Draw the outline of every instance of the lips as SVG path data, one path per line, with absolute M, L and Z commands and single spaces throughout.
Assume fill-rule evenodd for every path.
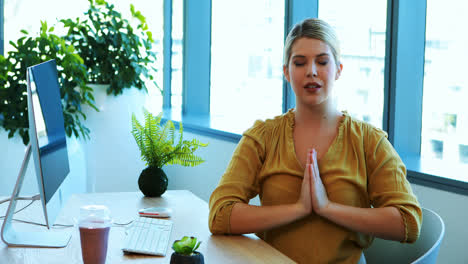
M 323 87 L 318 83 L 316 82 L 309 82 L 311 83 L 307 83 L 304 87 L 306 90 L 315 91 L 319 90 L 319 89 Z

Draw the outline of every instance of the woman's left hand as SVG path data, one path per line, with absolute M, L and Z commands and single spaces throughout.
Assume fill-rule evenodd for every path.
M 321 179 L 318 167 L 317 160 L 317 153 L 314 149 L 310 150 L 312 155 L 307 156 L 312 158 L 306 162 L 312 165 L 307 167 L 311 170 L 308 172 L 312 175 L 310 183 L 311 185 L 310 191 L 311 193 L 311 200 L 313 209 L 318 215 L 322 215 L 323 212 L 329 204 L 330 202 L 328 198 L 326 190 Z

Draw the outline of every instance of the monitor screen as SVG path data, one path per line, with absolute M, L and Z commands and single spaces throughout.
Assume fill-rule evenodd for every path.
M 70 171 L 67 151 L 66 138 L 58 77 L 57 68 L 55 60 L 51 60 L 28 68 L 28 88 L 30 93 L 29 118 L 29 132 L 31 144 L 31 149 L 36 169 L 36 173 L 41 200 L 43 204 L 46 223 L 49 227 L 53 224 L 65 201 L 59 188 Z M 53 199 L 55 195 L 57 198 Z
M 44 193 L 45 203 L 48 203 L 66 177 L 70 170 L 69 166 L 63 115 L 60 97 L 60 92 L 55 61 L 51 61 L 28 68 L 30 69 L 29 80 L 31 90 L 33 118 L 30 118 L 30 128 L 35 126 L 35 129 L 30 129 L 30 140 L 37 144 L 38 159 L 34 161 L 39 163 L 40 171 Z M 33 148 L 33 156 L 35 151 Z
M 10 201 L 6 216 L 2 226 L 1 235 L 2 240 L 9 246 L 63 247 L 67 245 L 70 238 L 70 233 L 65 231 L 55 232 L 29 232 L 18 230 L 12 226 L 16 205 L 29 161 L 32 154 L 41 202 L 47 227 L 51 228 L 70 195 L 70 191 L 66 191 L 65 181 L 70 171 L 63 114 L 58 79 L 57 66 L 54 59 L 46 62 L 27 68 L 27 83 L 29 130 L 30 142 L 26 149 L 26 153 Z

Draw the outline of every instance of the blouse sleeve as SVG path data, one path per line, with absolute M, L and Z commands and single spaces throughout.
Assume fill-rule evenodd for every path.
M 387 134 L 382 130 L 374 128 L 368 128 L 367 139 L 365 142 L 368 177 L 368 191 L 370 200 L 373 207 L 385 207 L 392 206 L 398 208 L 403 218 L 405 229 L 405 239 L 401 242 L 406 242 L 411 243 L 416 241 L 419 236 L 422 219 L 422 211 L 415 195 L 413 194 L 410 183 L 406 180 L 406 167 L 393 147 L 387 138 Z
M 209 225 L 210 231 L 214 234 L 230 234 L 230 217 L 232 209 L 235 203 L 239 202 L 246 203 L 258 194 L 259 190 L 259 186 L 257 176 L 263 164 L 265 153 L 264 122 L 256 121 L 253 127 L 246 131 L 241 139 L 234 152 L 231 160 L 217 187 L 213 192 L 209 201 Z

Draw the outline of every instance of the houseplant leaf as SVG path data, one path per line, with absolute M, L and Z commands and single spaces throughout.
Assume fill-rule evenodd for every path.
M 102 0 L 89 0 L 89 7 L 85 14 L 87 18 L 83 20 L 77 19 L 64 19 L 60 20 L 67 31 L 66 40 L 68 44 L 75 47 L 87 66 L 88 78 L 88 83 L 99 84 L 110 84 L 106 93 L 116 95 L 122 94 L 123 89 L 134 87 L 138 89 L 146 89 L 145 82 L 148 79 L 153 80 L 152 76 L 155 72 L 151 66 L 155 64 L 156 56 L 152 49 L 154 41 L 146 23 L 146 19 L 140 11 L 136 11 L 133 5 L 130 5 L 130 10 L 133 18 L 134 16 L 139 23 L 135 27 L 116 10 L 114 5 Z
M 145 124 L 142 124 L 136 119 L 135 114 L 132 114 L 132 128 L 131 132 L 134 138 L 136 143 L 140 150 L 141 158 L 146 164 L 147 168 L 144 170 L 153 171 L 157 168 L 161 169 L 164 165 L 171 164 L 179 164 L 183 166 L 197 166 L 205 161 L 200 157 L 193 154 L 200 147 L 206 147 L 207 144 L 202 143 L 196 139 L 189 140 L 183 140 L 183 127 L 180 123 L 179 132 L 179 139 L 176 143 L 176 130 L 172 121 L 168 120 L 162 125 L 162 114 L 155 116 L 143 108 Z M 140 185 L 140 182 L 153 182 L 150 180 L 143 180 L 139 179 L 140 190 L 145 193 Z M 167 185 L 167 180 L 160 176 L 156 176 L 162 179 L 162 184 Z M 140 174 L 140 179 L 143 174 Z
M 8 52 L 7 57 L 1 56 L 0 63 L 0 99 L 0 115 L 4 117 L 2 125 L 7 132 L 9 138 L 13 137 L 17 132 L 22 138 L 25 145 L 29 142 L 26 84 L 26 68 L 54 58 L 58 66 L 58 80 L 60 87 L 60 95 L 61 95 L 65 129 L 67 136 L 72 136 L 81 137 L 85 139 L 89 138 L 89 130 L 84 124 L 83 120 L 87 117 L 82 111 L 83 105 L 88 105 L 96 110 L 92 93 L 92 89 L 86 85 L 87 75 L 86 68 L 81 58 L 76 52 L 73 47 L 66 44 L 63 38 L 53 34 L 53 28 L 48 28 L 47 22 L 41 22 L 41 26 L 38 35 L 29 35 L 27 31 L 21 30 L 25 35 L 19 38 L 16 43 L 12 42 L 13 50 Z

